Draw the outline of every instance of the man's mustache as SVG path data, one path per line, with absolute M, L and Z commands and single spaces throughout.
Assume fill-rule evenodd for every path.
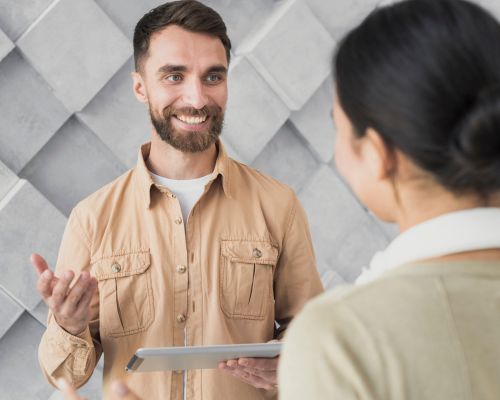
M 203 108 L 199 109 L 194 108 L 190 107 L 176 108 L 169 106 L 164 109 L 162 113 L 165 118 L 168 118 L 172 116 L 176 116 L 181 115 L 186 116 L 199 117 L 203 118 L 208 116 L 208 117 L 220 115 L 222 113 L 222 109 L 217 106 L 214 105 L 210 106 L 204 106 Z

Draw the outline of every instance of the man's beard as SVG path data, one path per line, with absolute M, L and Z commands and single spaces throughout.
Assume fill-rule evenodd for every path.
M 155 114 L 150 103 L 149 107 L 152 124 L 162 140 L 169 144 L 176 149 L 185 152 L 192 153 L 201 152 L 209 148 L 212 144 L 216 142 L 221 133 L 223 125 L 224 114 L 221 108 L 215 105 L 209 106 L 205 106 L 201 109 L 187 108 L 176 109 L 170 106 L 165 108 L 160 115 Z M 204 131 L 198 131 L 180 130 L 173 126 L 171 118 L 175 118 L 175 115 L 180 115 L 198 117 L 208 117 L 208 128 Z

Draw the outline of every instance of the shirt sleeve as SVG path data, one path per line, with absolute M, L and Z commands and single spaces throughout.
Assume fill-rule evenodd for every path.
M 47 328 L 42 337 L 39 347 L 38 355 L 41 368 L 48 381 L 55 386 L 58 378 L 64 378 L 78 388 L 88 381 L 102 352 L 99 334 L 99 298 L 97 290 L 90 304 L 91 312 L 91 320 L 88 327 L 79 335 L 72 335 L 59 326 L 49 310 Z M 91 243 L 81 224 L 75 208 L 69 218 L 63 237 L 55 270 L 56 275 L 60 276 L 64 270 L 73 270 L 76 278 L 84 270 L 90 271 Z
M 385 393 L 381 393 L 384 387 L 383 376 L 383 367 L 378 348 L 369 332 L 354 314 L 346 308 L 322 301 L 322 297 L 308 305 L 292 323 L 285 337 L 285 342 L 281 357 L 278 375 L 281 400 L 321 399 L 342 400 L 376 400 L 388 399 Z
M 282 247 L 278 262 L 274 283 L 275 307 L 275 319 L 279 326 L 274 337 L 281 340 L 290 321 L 302 308 L 308 300 L 323 292 L 323 287 L 317 269 L 309 226 L 305 212 L 297 197 L 293 193 L 293 201 L 288 220 Z

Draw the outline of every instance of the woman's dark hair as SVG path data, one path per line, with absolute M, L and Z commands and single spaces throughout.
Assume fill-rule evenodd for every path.
M 463 0 L 409 0 L 375 10 L 340 42 L 333 63 L 339 103 L 354 126 L 355 135 L 362 137 L 368 127 L 377 130 L 390 149 L 399 149 L 424 170 L 430 172 L 440 184 L 457 194 L 473 192 L 486 197 L 500 189 L 500 24 L 486 11 L 477 5 Z
M 228 63 L 230 59 L 231 42 L 227 34 L 226 26 L 219 14 L 211 8 L 195 0 L 182 0 L 165 3 L 153 9 L 147 13 L 140 19 L 135 28 L 133 40 L 135 67 L 136 71 L 140 71 L 145 57 L 147 57 L 151 38 L 153 34 L 162 30 L 169 25 L 176 25 L 191 32 L 204 33 L 219 38 L 224 46 Z

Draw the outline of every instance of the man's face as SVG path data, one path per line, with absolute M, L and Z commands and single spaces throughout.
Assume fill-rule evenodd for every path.
M 225 49 L 219 38 L 190 32 L 172 24 L 151 37 L 148 55 L 144 58 L 141 73 L 134 76 L 135 84 L 140 80 L 144 94 L 143 101 L 148 103 L 152 123 L 161 139 L 180 151 L 193 153 L 203 151 L 210 147 L 221 133 L 225 108 L 227 100 L 227 62 Z

